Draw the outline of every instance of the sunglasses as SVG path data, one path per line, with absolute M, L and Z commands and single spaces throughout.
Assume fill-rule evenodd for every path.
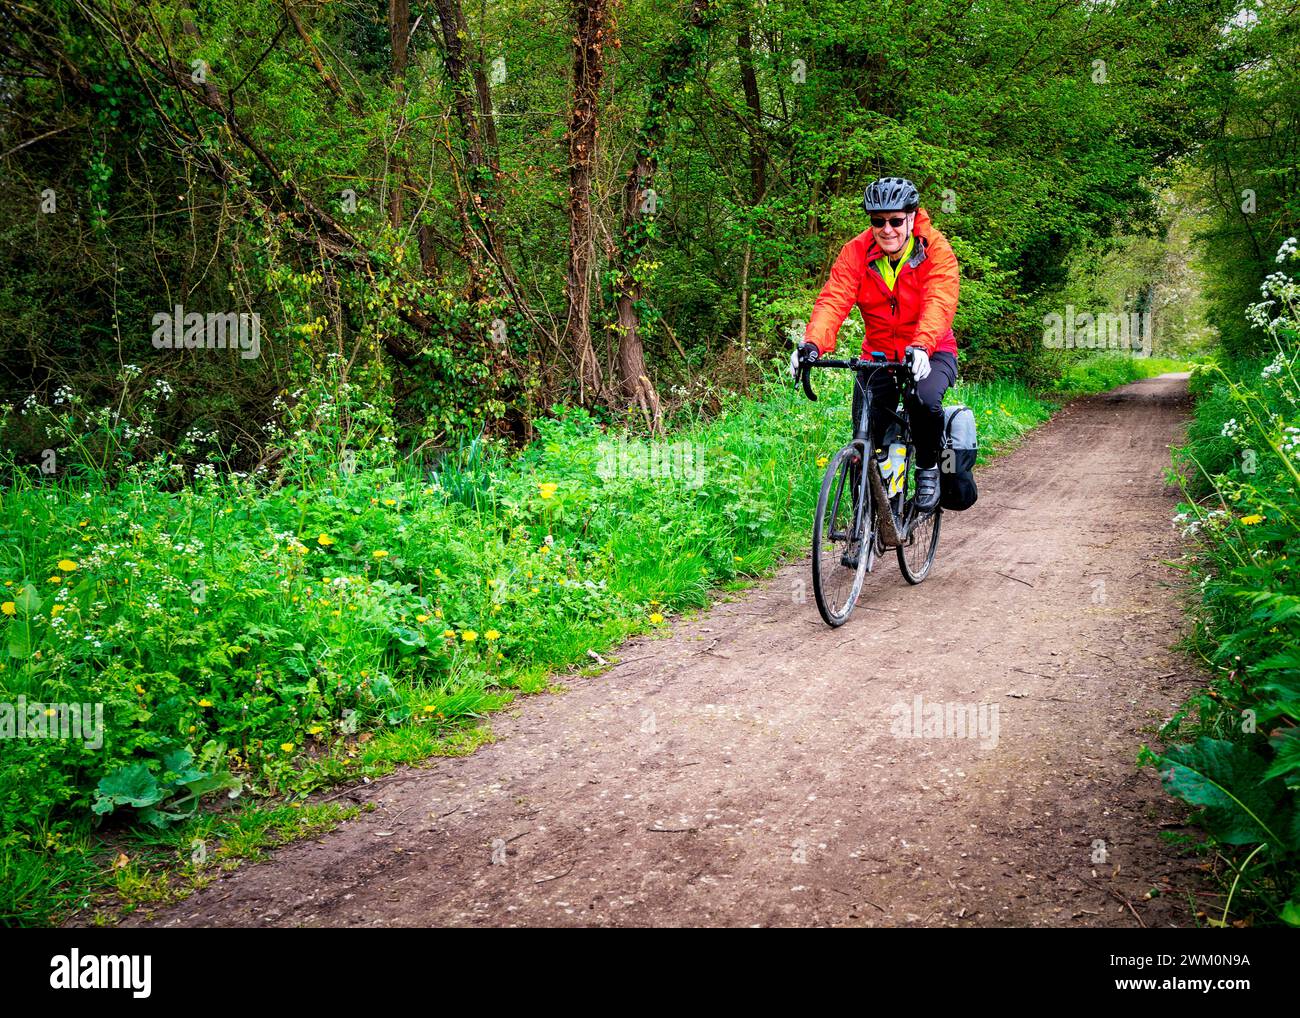
M 901 228 L 906 222 L 906 217 L 894 217 L 887 219 L 884 217 L 871 216 L 870 221 L 872 226 L 878 229 L 884 227 L 886 222 L 895 229 Z

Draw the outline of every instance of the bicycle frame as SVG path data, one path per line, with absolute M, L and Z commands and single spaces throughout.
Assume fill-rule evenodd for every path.
M 818 399 L 810 385 L 809 375 L 811 366 L 854 370 L 856 385 L 861 385 L 863 393 L 862 406 L 851 443 L 858 446 L 863 463 L 870 463 L 872 468 L 863 471 L 855 517 L 859 516 L 866 495 L 865 486 L 870 483 L 873 508 L 884 547 L 899 547 L 906 541 L 907 528 L 902 517 L 895 513 L 892 501 L 886 492 L 879 464 L 875 458 L 870 432 L 871 417 L 875 398 L 871 381 L 876 372 L 906 367 L 905 363 L 852 358 L 846 361 L 819 360 L 805 366 L 803 373 L 804 391 L 812 401 Z M 880 407 L 877 412 L 888 414 L 899 426 L 901 439 L 907 450 L 904 465 L 904 477 L 909 476 L 914 450 L 909 417 L 906 410 L 906 398 L 914 383 L 909 372 L 903 371 L 899 386 L 899 397 L 903 404 L 902 415 L 891 408 Z M 860 521 L 855 518 L 855 531 Z

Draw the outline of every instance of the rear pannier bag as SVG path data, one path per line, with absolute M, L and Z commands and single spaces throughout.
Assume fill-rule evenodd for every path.
M 971 507 L 977 500 L 977 489 L 973 474 L 978 449 L 975 415 L 969 407 L 958 404 L 943 407 L 945 417 L 940 458 L 940 504 L 944 509 L 960 511 Z

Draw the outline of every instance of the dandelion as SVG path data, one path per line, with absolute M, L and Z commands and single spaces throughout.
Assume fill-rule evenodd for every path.
M 0 605 L 0 610 L 6 615 L 12 616 L 16 614 L 16 603 L 13 601 L 7 601 Z
M 389 553 L 388 550 L 378 549 L 372 552 L 372 557 L 377 559 L 381 559 L 387 557 Z
M 476 631 L 472 630 L 464 630 L 461 635 L 463 641 L 467 643 L 474 642 L 477 638 L 478 635 Z
M 454 639 L 455 635 L 454 630 L 450 629 L 445 629 L 443 634 L 444 638 Z
M 664 616 L 658 612 L 654 612 L 649 617 L 650 622 L 655 625 L 661 624 L 664 620 Z
M 558 484 L 554 482 L 543 482 L 539 484 L 539 491 L 540 497 L 544 500 L 548 500 L 554 496 L 558 488 Z
M 317 543 L 322 546 L 329 546 L 335 543 L 334 539 L 325 533 L 321 533 L 317 539 Z
M 484 638 L 489 642 L 497 640 L 502 635 L 499 631 L 493 628 L 488 630 L 484 634 Z
M 443 618 L 443 611 L 439 608 L 435 608 L 434 613 L 435 618 Z
M 423 624 L 429 620 L 429 616 L 425 614 L 419 614 L 415 617 L 417 622 Z
M 280 748 L 283 752 L 288 753 L 292 752 L 295 748 L 295 744 L 291 742 L 286 742 L 281 744 L 280 743 Z
M 539 549 L 540 554 L 545 555 L 549 554 L 551 548 L 547 545 L 543 544 Z
M 816 465 L 820 468 L 824 468 L 829 461 L 828 457 L 824 455 L 818 457 L 816 461 Z
M 313 725 L 307 729 L 308 734 L 315 736 L 320 735 L 324 730 L 323 726 L 319 725 Z
M 205 698 L 203 698 L 198 701 L 198 705 L 203 708 L 208 708 L 213 706 L 213 702 Z
M 383 505 L 391 507 L 396 505 L 396 501 L 391 498 L 387 498 L 383 500 Z
M 51 611 L 52 615 L 56 616 L 60 614 L 65 610 L 66 606 L 62 604 L 56 604 L 52 606 Z
M 424 713 L 429 714 L 434 713 L 436 709 L 434 705 L 424 705 L 423 709 Z
M 67 572 L 72 572 L 78 568 L 78 564 L 74 561 L 67 559 L 62 559 L 57 564 L 57 568 L 62 571 Z
M 1240 522 L 1244 525 L 1248 526 L 1257 524 L 1264 521 L 1265 517 L 1259 514 L 1252 514 L 1241 518 Z

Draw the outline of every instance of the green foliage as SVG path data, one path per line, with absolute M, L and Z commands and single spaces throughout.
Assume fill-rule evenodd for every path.
M 1170 735 L 1195 738 L 1156 760 L 1171 793 L 1200 808 L 1198 817 L 1213 844 L 1223 845 L 1236 874 L 1233 890 L 1244 910 L 1263 912 L 1263 920 L 1295 924 L 1300 906 L 1300 755 L 1296 738 L 1300 713 L 1300 584 L 1294 564 L 1300 559 L 1300 389 L 1295 377 L 1300 299 L 1295 281 L 1286 273 L 1272 275 L 1264 288 L 1271 301 L 1251 306 L 1246 316 L 1277 352 L 1270 361 L 1227 359 L 1196 366 L 1191 384 L 1198 401 L 1186 444 L 1175 451 L 1179 479 L 1186 475 L 1189 497 L 1174 520 L 1193 541 L 1190 572 L 1200 599 L 1193 607 L 1196 624 L 1188 644 L 1215 670 L 1212 686 L 1186 703 L 1167 729 Z M 1292 263 L 1296 257 L 1289 244 L 1278 257 Z M 1244 860 L 1236 850 L 1255 847 Z
M 1093 393 L 1104 392 L 1121 385 L 1156 375 L 1187 370 L 1187 364 L 1163 358 L 1142 358 L 1114 352 L 1105 352 L 1086 355 L 1070 363 L 1055 384 L 1055 388 L 1064 393 Z

